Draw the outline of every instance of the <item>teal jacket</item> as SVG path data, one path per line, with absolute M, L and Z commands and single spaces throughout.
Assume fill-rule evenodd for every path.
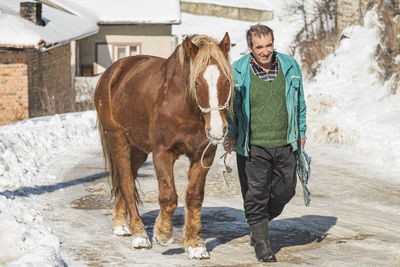
M 247 54 L 237 61 L 233 63 L 232 67 L 234 75 L 235 85 L 235 96 L 233 105 L 234 115 L 232 118 L 228 118 L 229 124 L 229 129 L 228 136 L 236 136 L 235 152 L 243 156 L 248 156 L 249 148 L 250 118 L 250 103 L 249 99 L 250 77 L 250 62 L 251 54 Z M 304 97 L 302 82 L 302 76 L 300 68 L 295 59 L 285 54 L 277 53 L 277 57 L 285 77 L 286 85 L 286 103 L 288 114 L 288 127 L 287 142 L 292 145 L 293 150 L 297 150 L 297 140 L 301 138 L 306 138 L 306 107 Z

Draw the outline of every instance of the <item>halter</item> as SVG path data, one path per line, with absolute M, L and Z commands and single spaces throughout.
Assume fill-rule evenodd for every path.
M 228 98 L 225 104 L 221 106 L 219 106 L 207 108 L 202 107 L 199 102 L 197 96 L 197 86 L 195 86 L 195 91 L 194 91 L 196 103 L 203 114 L 210 113 L 208 112 L 214 111 L 218 111 L 226 109 L 229 109 L 229 102 L 231 98 L 231 93 L 232 89 L 230 87 Z M 201 163 L 202 167 L 208 169 L 213 165 L 207 166 L 206 167 L 203 163 L 203 159 L 206 152 L 210 146 L 211 145 L 216 145 L 221 144 L 223 143 L 225 138 L 228 133 L 228 131 L 226 131 L 222 139 L 221 140 L 217 140 L 213 138 L 209 135 L 208 131 L 206 129 L 206 135 L 209 140 L 210 140 L 207 146 L 203 152 L 201 158 Z M 226 167 L 226 165 L 225 160 L 224 158 L 224 163 Z
M 218 111 L 226 109 L 229 109 L 229 103 L 231 96 L 231 92 L 232 90 L 230 88 L 228 98 L 226 102 L 223 106 L 219 106 L 207 108 L 202 107 L 199 103 L 197 96 L 197 90 L 196 92 L 197 87 L 195 85 L 195 96 L 196 102 L 198 106 L 202 113 L 206 114 L 212 111 Z

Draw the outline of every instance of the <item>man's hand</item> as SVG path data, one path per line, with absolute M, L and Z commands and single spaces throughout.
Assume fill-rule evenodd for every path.
M 306 144 L 306 139 L 302 138 L 297 140 L 298 145 L 302 145 L 301 146 L 304 150 L 305 142 Z
M 236 142 L 236 137 L 232 136 L 228 136 L 230 137 L 227 137 L 224 143 L 224 147 L 225 151 L 229 153 L 229 154 L 234 150 L 234 146 Z

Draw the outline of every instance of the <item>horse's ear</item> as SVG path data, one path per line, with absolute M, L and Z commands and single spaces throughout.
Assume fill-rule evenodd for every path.
M 189 37 L 186 37 L 183 43 L 183 46 L 187 55 L 193 60 L 196 56 L 199 50 L 199 47 L 193 43 L 191 41 Z
M 219 47 L 224 54 L 226 58 L 227 57 L 228 57 L 230 49 L 230 38 L 228 34 L 228 32 L 226 32 L 223 39 L 222 40 L 219 45 Z

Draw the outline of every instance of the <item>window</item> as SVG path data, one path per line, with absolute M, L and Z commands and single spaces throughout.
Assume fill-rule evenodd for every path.
M 96 43 L 96 58 L 94 64 L 94 68 L 93 72 L 95 75 L 98 74 L 103 73 L 105 69 L 109 67 L 112 63 L 124 57 L 129 56 L 134 56 L 140 54 L 140 43 Z
M 139 46 L 133 45 L 116 45 L 114 51 L 114 61 L 115 61 L 124 57 L 128 56 L 132 56 L 139 55 Z

